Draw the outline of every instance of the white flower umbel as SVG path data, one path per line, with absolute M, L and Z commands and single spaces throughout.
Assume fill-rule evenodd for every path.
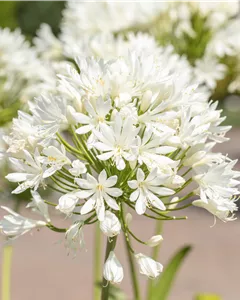
M 111 251 L 104 265 L 103 274 L 104 278 L 109 282 L 114 284 L 118 284 L 122 281 L 124 276 L 123 272 L 123 268 L 117 258 L 113 251 Z
M 80 179 L 76 178 L 75 180 L 78 185 L 84 190 L 80 191 L 78 194 L 80 198 L 88 198 L 85 203 L 81 209 L 81 214 L 86 214 L 95 209 L 98 217 L 99 221 L 103 221 L 105 217 L 105 203 L 110 207 L 115 210 L 119 210 L 119 206 L 114 198 L 116 197 L 120 197 L 123 193 L 121 189 L 114 187 L 117 182 L 117 175 L 107 178 L 107 173 L 103 169 L 96 180 L 91 174 L 87 174 L 87 179 Z
M 146 50 L 141 53 L 134 51 L 112 59 L 78 57 L 75 64 L 67 65 L 67 70 L 59 73 L 58 95 L 43 95 L 31 101 L 29 114 L 20 113 L 6 141 L 9 146 L 8 155 L 15 171 L 7 175 L 7 179 L 20 185 L 12 192 L 17 194 L 31 188 L 34 198 L 30 205 L 46 219 L 48 229 L 66 234 L 65 245 L 74 250 L 81 248 L 83 244 L 82 228 L 95 223 L 107 237 L 107 256 L 115 249 L 117 237 L 123 233 L 129 251 L 136 256 L 142 273 L 152 278 L 157 277 L 162 270 L 162 265 L 141 254 L 136 254 L 131 242 L 131 237 L 143 245 L 153 247 L 161 243 L 161 236 L 157 235 L 144 242 L 130 229 L 138 213 L 143 218 L 147 217 L 157 221 L 174 221 L 186 219 L 185 215 L 175 215 L 175 211 L 184 211 L 186 207 L 193 205 L 203 207 L 223 221 L 234 220 L 240 173 L 232 170 L 235 163 L 222 155 L 213 152 L 213 146 L 226 141 L 225 133 L 231 128 L 220 124 L 225 120 L 217 106 L 217 102 L 208 102 L 209 93 L 200 89 L 193 81 L 193 74 L 185 60 L 180 60 L 169 48 L 165 50 L 157 49 L 152 55 Z M 112 253 L 106 263 L 104 286 L 109 282 L 121 282 L 123 275 L 122 268 L 117 264 Z M 74 223 L 64 228 L 58 228 L 53 224 L 46 209 L 46 204 L 54 207 Z M 37 193 L 42 186 L 47 191 L 56 190 L 59 194 L 57 203 L 48 199 L 42 200 Z
M 100 222 L 100 228 L 101 230 L 106 236 L 111 237 L 115 236 L 116 235 L 120 234 L 121 228 L 121 224 L 119 221 L 119 220 L 116 215 L 109 211 L 106 211 L 104 220 Z
M 139 254 L 135 254 L 135 257 L 139 266 L 139 270 L 141 274 L 145 275 L 150 278 L 153 279 L 159 276 L 162 271 L 163 271 L 163 267 L 160 263 L 155 261 L 151 258 L 141 253 L 137 253 Z
M 9 208 L 2 206 L 0 207 L 9 213 L 11 214 L 9 215 L 5 215 L 2 221 L 0 221 L 0 226 L 1 232 L 9 238 L 16 238 L 22 235 L 35 228 L 38 228 L 43 227 L 47 225 L 47 223 L 43 221 L 38 221 L 22 217 L 20 215 L 13 211 Z

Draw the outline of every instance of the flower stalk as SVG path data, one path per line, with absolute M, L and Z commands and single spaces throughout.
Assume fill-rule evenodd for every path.
M 116 236 L 112 238 L 108 238 L 107 241 L 105 256 L 105 258 L 104 262 L 106 262 L 109 256 L 110 252 L 114 250 L 116 245 L 117 237 L 118 236 Z M 110 282 L 109 282 L 103 277 L 102 281 L 102 285 L 101 300 L 109 300 L 109 296 Z

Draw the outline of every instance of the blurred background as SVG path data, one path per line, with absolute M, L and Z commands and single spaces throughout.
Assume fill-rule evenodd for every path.
M 165 264 L 175 251 L 184 245 L 189 245 L 193 247 L 192 251 L 179 272 L 169 300 L 192 300 L 197 293 L 202 292 L 216 293 L 226 300 L 239 300 L 240 256 L 240 221 L 232 222 L 225 224 L 218 220 L 215 226 L 211 228 L 214 221 L 212 216 L 203 210 L 192 208 L 185 212 L 190 218 L 186 221 L 166 222 L 163 233 L 164 241 L 159 258 L 160 263 Z M 30 299 L 39 300 L 45 299 L 72 300 L 92 300 L 92 285 L 93 255 L 92 246 L 93 234 L 93 228 L 88 228 L 85 230 L 86 250 L 78 253 L 76 257 L 68 256 L 63 241 L 63 236 L 44 229 L 31 235 L 25 235 L 14 243 L 14 248 L 12 272 L 12 300 L 26 300 Z M 33 38 L 41 23 L 48 23 L 56 35 L 58 34 L 61 15 L 65 2 L 61 1 L 48 1 L 42 2 L 28 1 L 24 2 L 0 1 L 0 27 L 8 27 L 12 29 L 19 27 L 29 40 Z M 219 106 L 224 110 L 223 115 L 228 115 L 225 124 L 234 126 L 228 135 L 230 141 L 219 146 L 217 150 L 229 155 L 233 159 L 238 159 L 240 151 L 239 143 L 240 139 L 240 97 L 231 95 L 221 99 Z M 137 217 L 133 224 L 133 228 L 137 235 L 141 234 L 144 239 L 152 235 L 154 231 L 153 224 L 148 220 Z M 131 290 L 129 277 L 127 273 L 121 287 L 131 300 Z M 117 253 L 120 260 L 126 263 L 126 259 L 123 247 L 118 247 Z M 60 226 L 67 220 L 55 213 L 55 222 Z M 20 205 L 20 213 L 29 216 L 24 208 L 24 204 Z M 11 199 L 1 199 L 1 205 L 8 203 Z M 0 236 L 1 246 L 5 241 Z M 136 248 L 141 252 L 141 248 L 137 244 Z M 142 278 L 142 285 L 147 281 Z M 240 163 L 236 166 L 240 171 Z M 4 214 L 0 210 L 0 218 Z

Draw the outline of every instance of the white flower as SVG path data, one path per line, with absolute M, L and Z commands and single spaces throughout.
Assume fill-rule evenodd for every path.
M 22 182 L 12 193 L 18 194 L 23 192 L 24 191 L 29 188 L 33 188 L 35 191 L 39 187 L 40 183 L 44 183 L 43 179 L 44 181 L 43 175 L 44 169 L 41 164 L 39 159 L 40 155 L 37 149 L 36 148 L 34 155 L 32 156 L 27 150 L 23 150 L 24 156 L 24 160 L 12 158 L 10 158 L 10 162 L 13 164 L 14 168 L 18 169 L 18 172 L 8 174 L 6 177 L 10 182 Z
M 158 245 L 162 242 L 163 238 L 162 235 L 154 235 L 156 236 L 152 236 L 146 243 L 146 245 L 151 246 L 149 247 L 154 247 Z
M 65 237 L 65 247 L 75 252 L 79 249 L 81 249 L 85 247 L 84 237 L 83 232 L 83 222 L 77 222 L 72 225 L 69 228 L 66 232 Z
M 131 152 L 131 150 L 136 143 L 136 136 L 139 130 L 139 129 L 134 126 L 131 117 L 124 120 L 118 115 L 117 115 L 114 121 L 114 125 L 111 127 L 104 124 L 100 124 L 100 132 L 94 131 L 94 132 L 99 142 L 94 143 L 94 147 L 104 153 L 97 156 L 99 159 L 104 161 L 112 158 L 114 161 L 118 170 L 123 170 L 126 165 L 125 160 L 130 161 L 134 160 L 134 156 Z
M 200 197 L 203 202 L 207 204 L 211 199 L 223 199 L 221 198 L 229 199 L 238 194 L 239 194 L 237 186 L 239 185 L 240 181 L 235 178 L 240 177 L 240 172 L 232 170 L 233 166 L 235 165 L 237 161 L 232 161 L 228 162 L 222 162 L 218 164 L 211 165 L 203 174 L 197 174 L 192 178 L 199 184 L 199 188 L 196 192 Z
M 34 103 L 30 103 L 30 110 L 34 116 L 35 123 L 39 125 L 39 130 L 41 129 L 42 133 L 46 138 L 50 136 L 53 137 L 58 130 L 59 130 L 61 126 L 65 126 L 68 125 L 67 114 L 67 108 L 65 99 L 55 96 L 43 96 L 44 95 L 34 99 Z
M 76 112 L 73 116 L 78 123 L 83 124 L 85 125 L 80 127 L 76 130 L 76 133 L 80 134 L 84 134 L 89 132 L 93 130 L 93 129 L 97 129 L 98 130 L 100 124 L 105 122 L 106 115 L 108 114 L 111 108 L 111 100 L 109 99 L 105 102 L 100 96 L 96 101 L 95 105 L 89 101 L 88 100 L 84 101 L 84 108 L 85 108 L 88 115 L 81 113 Z
M 79 200 L 78 192 L 74 192 L 76 191 L 69 193 L 65 194 L 59 198 L 58 203 L 57 207 L 56 205 L 56 209 L 57 209 L 63 213 L 67 215 L 71 215 L 74 210 L 76 205 Z
M 70 159 L 66 156 L 66 151 L 64 146 L 62 144 L 61 146 L 61 150 L 53 146 L 50 146 L 44 149 L 43 149 L 42 153 L 46 156 L 39 157 L 41 158 L 39 159 L 43 165 L 49 166 L 49 168 L 44 172 L 43 177 L 44 178 L 50 177 L 52 175 L 57 171 L 61 169 L 63 166 L 67 164 L 67 165 L 71 164 L 71 163 Z
M 135 257 L 139 266 L 139 272 L 142 274 L 147 276 L 152 279 L 158 277 L 163 270 L 163 265 L 158 262 L 154 261 L 152 258 L 148 257 L 141 253 L 137 254 L 135 254 Z
M 35 45 L 37 51 L 44 60 L 48 60 L 50 61 L 52 60 L 61 58 L 62 54 L 62 44 L 59 40 L 59 39 L 55 37 L 49 25 L 44 23 L 45 24 L 41 24 L 41 25 L 37 32 L 37 37 L 34 38 L 33 41 Z
M 221 64 L 213 57 L 204 56 L 201 60 L 196 60 L 194 72 L 196 77 L 196 81 L 200 83 L 205 83 L 210 89 L 214 89 L 216 86 L 217 81 L 223 79 L 226 73 L 227 69 L 225 65 Z
M 104 220 L 100 222 L 100 228 L 105 235 L 109 237 L 112 237 L 116 235 L 120 234 L 121 228 L 121 224 L 115 214 L 109 211 L 106 211 Z
M 104 278 L 109 282 L 113 284 L 120 284 L 124 276 L 123 271 L 123 269 L 121 265 L 113 251 L 111 251 L 104 265 L 103 274 Z
M 68 170 L 72 175 L 76 177 L 87 172 L 87 169 L 84 163 L 83 163 L 79 160 L 74 160 L 72 163 L 72 168 L 71 168 Z
M 162 134 L 162 136 L 158 135 L 154 135 L 152 129 L 148 128 L 146 128 L 142 140 L 138 135 L 137 137 L 138 141 L 137 146 L 133 148 L 133 152 L 136 156 L 139 163 L 141 166 L 144 162 L 150 170 L 151 169 L 159 165 L 163 166 L 166 165 L 174 165 L 177 163 L 165 155 L 175 151 L 176 149 L 175 147 L 167 146 L 158 146 L 163 144 L 167 139 L 170 135 L 168 133 Z
M 193 201 L 193 205 L 200 207 L 205 209 L 221 220 L 225 222 L 235 220 L 237 219 L 234 216 L 234 212 L 238 210 L 238 208 L 235 202 L 238 199 L 231 199 L 220 197 L 216 195 L 211 198 L 209 198 L 207 203 L 203 200 L 200 199 L 198 200 Z
M 2 206 L 0 207 L 10 213 L 10 215 L 5 215 L 0 223 L 0 228 L 3 234 L 10 238 L 16 238 L 26 233 L 32 229 L 46 226 L 46 222 L 42 221 L 38 221 L 22 217 L 20 215 L 13 211 L 9 208 Z
M 167 180 L 167 176 L 159 176 L 157 173 L 157 169 L 152 170 L 146 178 L 144 173 L 140 167 L 137 171 L 137 180 L 127 181 L 130 188 L 135 190 L 130 196 L 130 201 L 134 202 L 136 201 L 135 209 L 138 214 L 144 214 L 148 205 L 153 206 L 161 210 L 166 210 L 164 203 L 155 195 L 162 196 L 166 196 L 174 194 L 174 191 L 161 185 Z
M 31 202 L 25 207 L 30 208 L 32 208 L 33 211 L 37 211 L 38 212 L 45 218 L 47 222 L 50 222 L 50 219 L 48 210 L 48 206 L 43 200 L 41 197 L 38 192 L 31 190 L 32 197 L 32 202 Z
M 98 177 L 98 180 L 91 175 L 87 173 L 87 179 L 82 179 L 76 178 L 75 180 L 78 185 L 84 190 L 78 193 L 79 197 L 83 199 L 88 197 L 88 199 L 81 209 L 81 214 L 86 214 L 95 209 L 98 217 L 99 221 L 103 221 L 105 216 L 105 207 L 104 200 L 107 205 L 111 208 L 115 210 L 119 210 L 119 207 L 115 199 L 111 197 L 120 197 L 123 193 L 121 189 L 112 187 L 117 184 L 117 175 L 107 178 L 107 174 L 105 170 L 102 170 Z

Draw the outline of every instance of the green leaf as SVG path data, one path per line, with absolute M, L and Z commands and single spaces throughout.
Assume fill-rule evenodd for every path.
M 0 4 L 0 27 L 8 27 L 12 29 L 13 29 L 17 27 L 17 7 L 18 3 L 15 1 L 1 1 Z
M 196 296 L 195 300 L 221 300 L 221 297 L 217 295 L 211 294 L 200 294 Z
M 161 276 L 153 287 L 153 294 L 152 292 L 153 298 L 150 300 L 166 300 L 169 294 L 174 280 L 177 272 L 181 265 L 184 259 L 188 254 L 191 249 L 191 247 L 190 246 L 186 246 L 181 249 L 176 253 L 165 268 L 165 269 L 161 275 Z

